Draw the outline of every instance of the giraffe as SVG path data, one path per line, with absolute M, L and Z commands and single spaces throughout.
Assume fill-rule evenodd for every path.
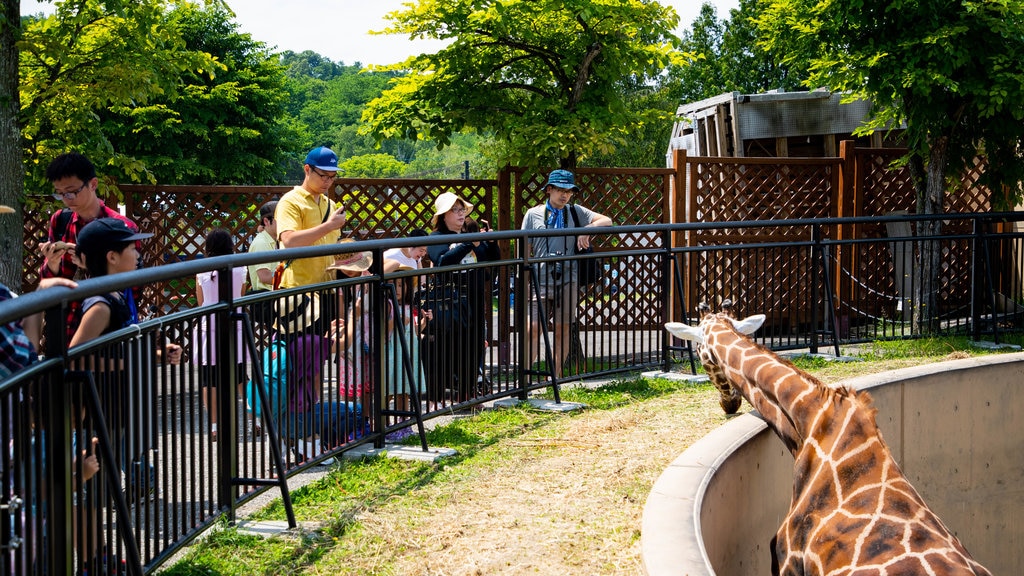
M 790 508 L 771 543 L 773 575 L 893 576 L 898 575 L 992 575 L 975 560 L 928 506 L 902 472 L 885 443 L 875 421 L 875 411 L 868 394 L 845 387 L 831 388 L 748 338 L 765 320 L 762 314 L 739 321 L 732 318 L 727 300 L 718 314 L 702 303 L 700 325 L 695 327 L 675 322 L 665 326 L 676 337 L 695 341 L 701 362 L 712 379 L 722 379 L 715 386 L 731 383 L 762 416 L 795 457 L 793 495 Z

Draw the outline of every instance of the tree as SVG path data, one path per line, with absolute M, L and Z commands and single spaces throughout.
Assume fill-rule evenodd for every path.
M 18 117 L 20 106 L 18 86 L 18 52 L 16 44 L 20 36 L 20 4 L 18 0 L 0 0 L 0 72 L 0 203 L 15 208 L 16 214 L 6 216 L 0 214 L 0 237 L 7 239 L 0 244 L 0 282 L 16 291 L 20 291 L 22 268 L 22 242 L 9 239 L 21 239 L 23 232 L 22 193 L 24 185 L 24 173 Z
M 378 138 L 418 138 L 448 145 L 453 134 L 469 129 L 491 132 L 507 145 L 507 161 L 525 165 L 559 165 L 571 168 L 594 152 L 607 152 L 628 141 L 629 126 L 651 122 L 666 123 L 668 118 L 663 110 L 629 111 L 624 100 L 624 87 L 652 81 L 678 54 L 673 47 L 676 40 L 672 33 L 678 19 L 673 9 L 647 0 L 596 2 L 589 0 L 540 0 L 529 2 L 502 1 L 484 4 L 470 0 L 423 0 L 388 16 L 393 25 L 382 32 L 449 40 L 451 44 L 434 54 L 423 54 L 383 69 L 410 73 L 393 80 L 390 88 L 368 105 L 363 117 L 368 131 Z
M 31 186 L 44 192 L 47 185 L 42 173 L 49 160 L 60 153 L 73 149 L 88 155 L 104 174 L 127 182 L 149 177 L 143 164 L 116 149 L 101 128 L 101 113 L 111 107 L 148 102 L 155 96 L 173 94 L 178 88 L 180 75 L 185 71 L 209 69 L 213 63 L 207 55 L 187 50 L 179 30 L 165 19 L 170 0 L 143 0 L 132 2 L 113 0 L 69 0 L 58 4 L 54 15 L 29 22 L 18 45 L 20 55 L 21 127 Z
M 405 170 L 406 165 L 387 154 L 378 153 L 361 155 L 350 157 L 339 164 L 339 170 L 345 177 L 360 178 L 392 178 L 397 177 Z
M 203 66 L 207 60 L 182 57 L 176 31 L 158 25 L 167 0 L 88 0 L 66 1 L 58 5 L 54 17 L 22 20 L 18 0 L 0 0 L 0 77 L 0 191 L 0 202 L 21 208 L 27 175 L 34 189 L 46 190 L 42 173 L 48 160 L 59 153 L 74 148 L 90 155 L 101 166 L 121 167 L 124 172 L 139 175 L 139 167 L 112 152 L 108 142 L 97 129 L 95 112 L 112 103 L 133 100 L 144 101 L 153 94 L 175 89 L 177 73 L 184 68 Z M 0 243 L 0 281 L 17 288 L 21 280 L 23 214 L 14 217 L 0 220 L 0 230 L 5 238 L 19 240 Z
M 704 4 L 690 31 L 684 33 L 681 40 L 681 49 L 694 56 L 684 65 L 672 67 L 670 76 L 677 80 L 679 101 L 691 102 L 734 91 L 756 93 L 774 89 L 793 90 L 800 88 L 808 73 L 800 62 L 784 63 L 782 58 L 768 51 L 758 43 L 757 29 L 754 23 L 761 15 L 762 4 L 755 0 L 741 0 L 738 9 L 732 9 L 728 20 L 719 20 L 715 7 L 709 3 Z
M 387 153 L 400 162 L 408 162 L 414 154 L 414 145 L 394 138 L 378 144 L 372 137 L 357 133 L 364 108 L 369 101 L 379 96 L 396 73 L 369 70 L 358 64 L 348 66 L 334 62 L 312 51 L 297 53 L 288 51 L 281 54 L 281 64 L 287 68 L 288 88 L 290 94 L 289 111 L 305 128 L 302 149 L 324 144 L 333 149 L 341 159 L 370 154 Z M 301 166 L 297 166 L 294 176 L 301 180 Z
M 1004 196 L 1019 198 L 1024 167 L 1021 158 L 1024 111 L 1024 71 L 1019 64 L 1024 58 L 1024 4 L 1016 0 L 927 0 L 915 2 L 840 2 L 820 3 L 815 0 L 768 0 L 757 23 L 764 46 L 777 53 L 786 53 L 789 63 L 806 63 L 810 71 L 809 87 L 822 86 L 845 92 L 847 99 L 868 98 L 873 104 L 873 113 L 862 132 L 905 124 L 909 150 L 906 159 L 917 190 L 917 213 L 941 214 L 945 194 L 954 179 L 982 153 L 987 161 L 985 180 L 997 201 Z M 915 318 L 923 330 L 932 328 L 940 253 L 934 242 L 923 242 L 915 268 Z M 919 226 L 918 236 L 938 235 L 940 222 Z
M 300 133 L 289 123 L 286 112 L 287 94 L 284 69 L 262 42 L 254 41 L 249 34 L 242 34 L 226 9 L 216 6 L 201 8 L 195 5 L 182 5 L 166 15 L 167 25 L 180 30 L 187 51 L 215 57 L 215 65 L 203 70 L 186 70 L 180 75 L 181 85 L 175 93 L 157 96 L 144 103 L 133 102 L 113 107 L 102 115 L 105 119 L 103 127 L 115 150 L 143 162 L 156 181 L 167 184 L 266 184 L 283 181 L 284 172 L 302 145 Z

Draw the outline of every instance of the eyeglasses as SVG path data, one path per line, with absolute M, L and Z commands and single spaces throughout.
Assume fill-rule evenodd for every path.
M 467 211 L 466 207 L 462 206 L 457 206 L 453 208 L 449 211 L 456 215 L 464 215 L 468 212 Z
M 57 200 L 71 200 L 75 199 L 78 193 L 79 193 L 88 186 L 88 182 L 84 182 L 81 186 L 74 190 L 70 191 L 55 191 L 52 195 L 53 198 Z
M 314 167 L 310 166 L 311 171 L 322 179 L 325 180 L 331 180 L 335 179 L 337 173 L 329 173 L 321 171 Z

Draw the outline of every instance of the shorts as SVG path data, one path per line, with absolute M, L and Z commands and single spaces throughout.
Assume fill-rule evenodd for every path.
M 219 369 L 217 365 L 200 365 L 198 368 L 199 383 L 202 388 L 215 387 Z M 236 364 L 236 379 L 240 382 L 245 382 L 249 380 L 247 366 L 244 362 Z
M 574 283 L 568 283 L 557 286 L 541 286 L 542 291 L 539 303 L 535 296 L 531 297 L 529 313 L 531 321 L 539 321 L 541 316 L 539 305 L 542 301 L 547 322 L 553 322 L 557 324 L 570 324 L 574 321 L 579 299 L 579 291 Z

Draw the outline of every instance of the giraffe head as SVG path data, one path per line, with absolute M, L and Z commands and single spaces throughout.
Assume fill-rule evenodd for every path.
M 741 321 L 734 320 L 731 315 L 731 301 L 727 300 L 722 305 L 722 312 L 713 315 L 708 304 L 702 303 L 699 308 L 702 317 L 700 325 L 695 327 L 675 322 L 666 323 L 665 328 L 678 338 L 695 342 L 698 356 L 710 380 L 720 393 L 720 404 L 726 414 L 735 414 L 740 407 L 743 399 L 738 389 L 731 384 L 720 367 L 719 362 L 711 348 L 706 343 L 713 323 L 724 323 L 742 334 L 749 335 L 758 329 L 766 319 L 764 315 L 751 316 Z

